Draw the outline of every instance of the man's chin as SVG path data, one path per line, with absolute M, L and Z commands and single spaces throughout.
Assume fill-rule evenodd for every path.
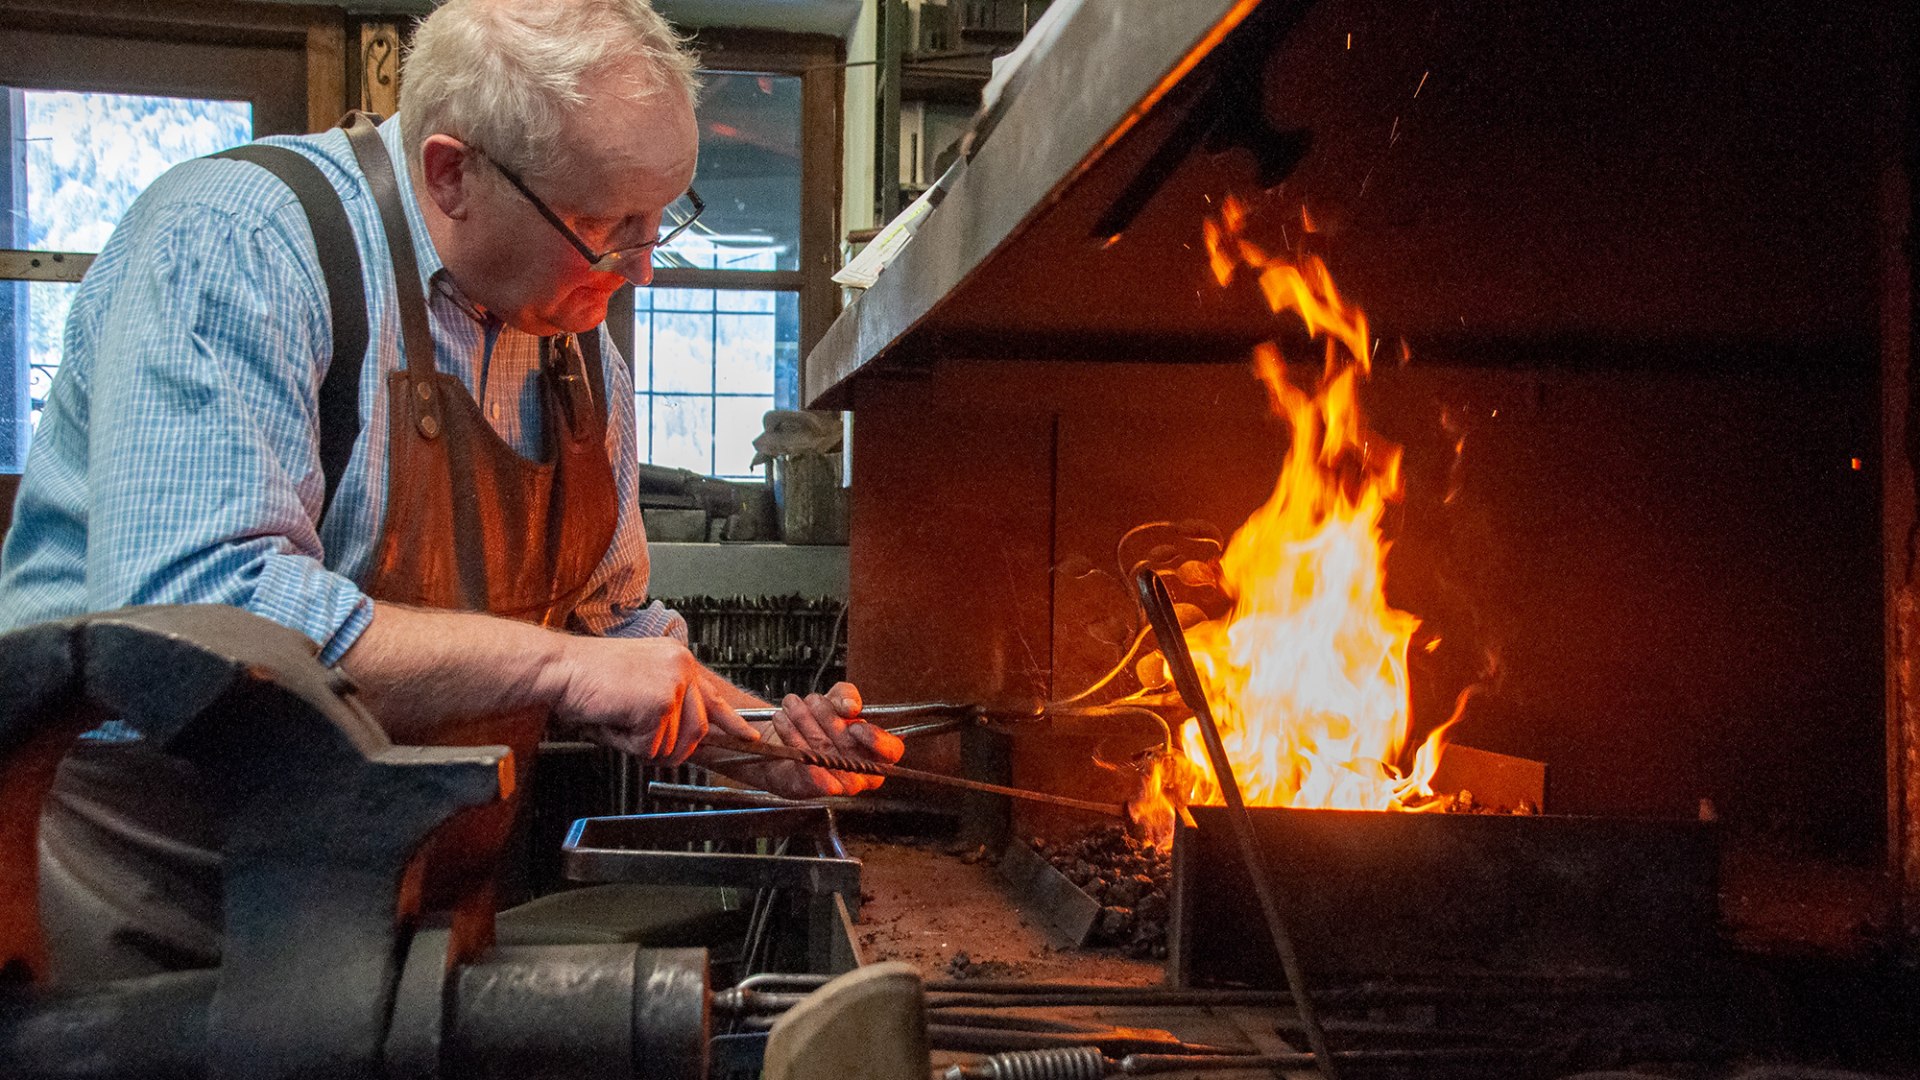
M 558 305 L 544 309 L 528 309 L 516 317 L 504 320 L 515 329 L 534 336 L 547 336 L 559 333 L 585 333 L 601 325 L 606 319 L 611 294 L 579 290 L 563 299 Z
M 550 316 L 551 320 L 557 331 L 578 334 L 593 330 L 605 322 L 612 294 L 586 290 L 578 290 L 567 298 Z

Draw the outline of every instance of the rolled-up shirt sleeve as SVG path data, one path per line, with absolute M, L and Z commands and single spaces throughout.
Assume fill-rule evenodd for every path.
M 125 249 L 107 263 L 102 298 L 69 328 L 69 352 L 92 358 L 67 389 L 70 407 L 85 409 L 86 456 L 115 467 L 88 469 L 85 495 L 87 604 L 96 611 L 134 604 L 219 603 L 237 606 L 301 631 L 318 643 L 325 663 L 345 652 L 372 618 L 371 601 L 352 581 L 327 569 L 316 529 L 324 486 L 318 461 L 315 391 L 331 349 L 323 287 L 296 247 L 312 240 L 291 198 L 270 215 L 239 214 L 188 199 L 162 200 L 152 212 L 113 240 Z M 243 168 L 239 163 L 212 162 L 182 168 Z
M 606 556 L 589 584 L 588 593 L 572 616 L 575 628 L 597 636 L 618 637 L 667 636 L 685 643 L 689 640 L 686 621 L 679 613 L 648 597 L 650 562 L 638 496 L 638 456 L 634 393 L 626 363 L 604 329 L 600 332 L 607 397 L 607 447 L 620 506 L 615 533 Z

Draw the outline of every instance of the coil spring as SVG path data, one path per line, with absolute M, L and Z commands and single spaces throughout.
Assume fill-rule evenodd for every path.
M 947 1080 L 1102 1080 L 1107 1074 L 1107 1059 L 1098 1047 L 1072 1047 L 1008 1052 L 991 1055 L 978 1065 L 969 1067 L 953 1066 L 946 1072 Z

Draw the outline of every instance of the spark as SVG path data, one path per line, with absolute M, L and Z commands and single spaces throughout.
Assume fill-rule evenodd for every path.
M 1352 33 L 1348 32 L 1346 36 L 1346 47 L 1349 52 L 1352 48 Z
M 1397 142 L 1398 134 L 1398 126 L 1400 117 L 1396 116 L 1391 127 L 1389 143 L 1390 147 Z
M 1423 72 L 1422 77 L 1413 94 L 1413 98 L 1417 98 L 1420 91 L 1424 86 L 1430 74 L 1430 70 Z

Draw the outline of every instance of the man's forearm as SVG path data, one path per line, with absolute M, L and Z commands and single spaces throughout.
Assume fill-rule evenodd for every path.
M 568 640 L 565 634 L 485 614 L 424 610 L 377 602 L 373 621 L 338 663 L 360 688 L 362 698 L 396 743 L 431 743 L 442 722 L 537 706 L 554 707 L 565 690 L 565 669 L 561 661 Z

